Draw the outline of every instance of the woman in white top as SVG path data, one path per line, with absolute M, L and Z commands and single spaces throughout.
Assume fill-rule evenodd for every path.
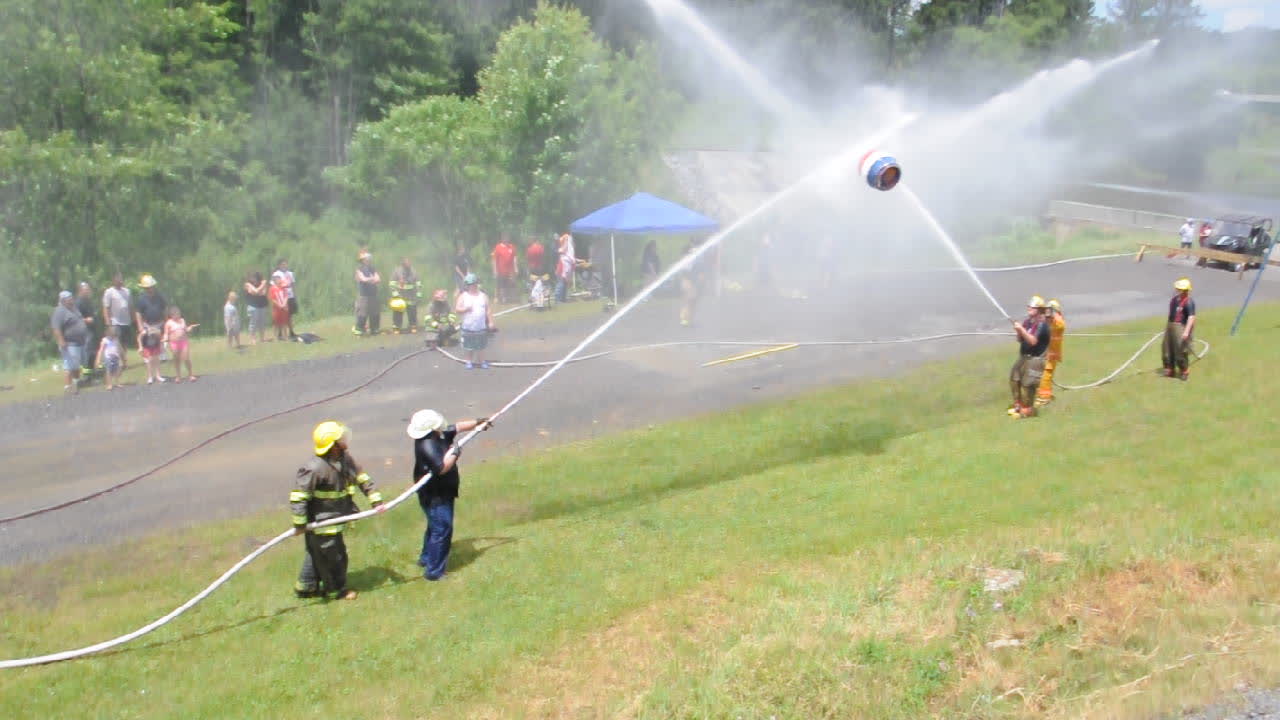
M 462 346 L 468 353 L 467 369 L 481 368 L 488 369 L 489 365 L 483 357 L 490 333 L 496 331 L 488 296 L 479 288 L 477 276 L 473 273 L 468 273 L 464 278 L 464 291 L 458 295 L 455 305 L 455 311 L 461 319 Z

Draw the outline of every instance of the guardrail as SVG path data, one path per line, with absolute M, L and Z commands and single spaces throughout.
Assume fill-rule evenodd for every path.
M 1186 217 L 1153 212 L 1089 204 L 1070 201 L 1054 200 L 1049 203 L 1048 217 L 1055 220 L 1077 223 L 1085 222 L 1108 226 L 1151 230 L 1176 234 Z

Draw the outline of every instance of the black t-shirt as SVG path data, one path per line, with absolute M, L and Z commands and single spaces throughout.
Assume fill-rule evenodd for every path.
M 151 294 L 144 291 L 135 301 L 135 308 L 147 325 L 161 325 L 165 320 L 167 303 L 163 296 L 158 292 Z
M 1020 354 L 1036 357 L 1043 355 L 1047 351 L 1050 340 L 1051 331 L 1048 323 L 1041 318 L 1030 318 L 1023 321 L 1022 326 L 1026 331 L 1037 339 L 1036 345 L 1031 346 L 1019 335 Z
M 245 300 L 248 307 L 260 308 L 264 308 L 268 306 L 269 301 L 265 292 L 262 295 L 246 291 Z M 255 287 L 260 283 L 249 282 Z
M 1188 295 L 1183 301 L 1183 297 L 1180 292 L 1172 297 L 1169 305 L 1168 322 L 1186 323 L 1189 318 L 1195 316 L 1196 312 L 1195 301 Z
M 456 464 L 445 474 L 438 473 L 446 453 L 457 433 L 456 426 L 450 424 L 439 433 L 433 433 L 414 441 L 414 482 L 430 472 L 433 477 L 417 491 L 422 499 L 440 498 L 445 499 L 453 499 L 459 496 L 460 475 Z
M 85 318 L 95 318 L 97 314 L 97 304 L 92 297 L 84 296 L 77 297 L 75 305 L 80 315 Z
M 376 270 L 370 266 L 366 267 L 362 265 L 356 270 L 362 281 L 358 282 L 358 291 L 359 295 L 372 298 L 377 296 L 378 292 L 378 285 L 371 282 L 365 282 L 362 280 L 371 279 L 376 274 Z
M 469 255 L 464 252 L 456 255 L 454 260 L 455 266 L 455 272 L 464 276 L 470 272 L 470 266 Z

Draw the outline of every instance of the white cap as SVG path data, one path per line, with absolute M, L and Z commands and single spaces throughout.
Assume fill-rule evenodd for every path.
M 444 426 L 445 420 L 442 414 L 437 411 L 429 409 L 424 409 L 416 412 L 412 417 L 406 430 L 408 436 L 414 439 L 420 439 L 432 432 L 438 430 Z

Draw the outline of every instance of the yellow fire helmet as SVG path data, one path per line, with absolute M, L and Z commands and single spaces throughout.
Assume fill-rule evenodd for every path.
M 143 274 L 140 279 L 139 286 L 145 289 L 155 287 L 158 283 L 151 274 Z
M 1062 307 L 1060 303 L 1057 299 L 1050 299 L 1048 302 L 1048 307 L 1052 308 L 1056 312 L 1062 312 Z
M 1028 302 L 1028 307 L 1039 309 L 1047 307 L 1045 300 L 1040 295 L 1033 295 Z
M 390 298 L 390 299 L 388 304 L 391 310 L 398 312 L 404 312 L 407 308 L 407 303 L 403 297 L 398 296 Z
M 321 456 L 328 452 L 334 444 L 345 437 L 349 437 L 349 428 L 338 421 L 326 421 L 317 425 L 313 432 L 313 439 L 315 454 Z
M 1174 288 L 1179 291 L 1189 292 L 1193 288 L 1189 278 L 1184 277 L 1177 280 L 1174 284 Z

